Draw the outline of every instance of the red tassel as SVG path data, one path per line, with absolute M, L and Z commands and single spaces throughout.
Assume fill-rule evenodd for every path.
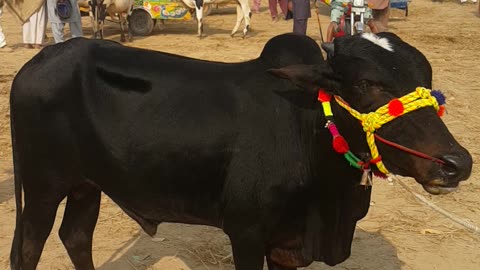
M 338 153 L 343 154 L 347 153 L 349 151 L 349 147 L 347 142 L 346 141 L 343 137 L 344 136 L 337 136 L 335 137 L 334 137 L 332 142 L 334 150 Z
M 320 89 L 318 95 L 318 100 L 321 102 L 329 102 L 331 99 L 331 95 L 330 95 L 327 93 L 322 89 Z
M 439 117 L 442 117 L 444 115 L 445 111 L 445 106 L 439 106 L 439 109 L 437 113 Z
M 389 114 L 395 117 L 401 116 L 404 111 L 404 107 L 402 103 L 402 102 L 397 99 L 393 99 L 393 100 L 389 102 L 388 108 Z

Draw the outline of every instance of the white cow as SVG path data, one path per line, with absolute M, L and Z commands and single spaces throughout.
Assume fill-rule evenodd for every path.
M 90 16 L 92 19 L 93 32 L 94 38 L 98 38 L 103 39 L 103 31 L 104 21 L 107 13 L 114 20 L 116 13 L 118 16 L 119 22 L 121 29 L 121 41 L 124 42 L 126 41 L 125 34 L 125 24 L 128 28 L 128 40 L 131 41 L 132 40 L 132 36 L 128 22 L 127 18 L 131 13 L 133 9 L 134 0 L 89 0 L 90 10 Z
M 231 33 L 232 38 L 237 31 L 242 21 L 245 20 L 245 26 L 243 32 L 243 36 L 244 38 L 249 30 L 250 24 L 251 12 L 248 0 L 181 0 L 190 8 L 195 8 L 198 25 L 198 36 L 202 38 L 203 28 L 203 9 L 204 5 L 222 4 L 234 2 L 238 5 L 236 6 L 237 18 L 236 23 Z

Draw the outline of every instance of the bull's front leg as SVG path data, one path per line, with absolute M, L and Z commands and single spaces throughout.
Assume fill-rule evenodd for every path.
M 118 13 L 118 15 L 121 31 L 121 37 L 120 41 L 122 42 L 126 42 L 125 33 L 125 25 L 124 27 L 125 22 L 124 18 L 122 14 L 123 13 Z
M 198 5 L 195 6 L 196 14 L 196 15 L 198 26 L 197 34 L 199 38 L 202 38 L 203 30 L 203 5 L 199 7 Z
M 128 18 L 130 17 L 133 11 L 133 5 L 132 5 L 129 10 L 127 14 L 126 15 L 125 20 L 127 25 L 128 33 L 128 41 L 131 42 L 133 41 L 133 34 L 130 27 Z
M 262 270 L 264 263 L 265 245 L 259 231 L 255 229 L 251 230 L 246 230 L 228 234 L 231 242 L 234 262 L 236 270 Z
M 99 23 L 98 21 L 96 28 L 97 26 L 97 30 L 94 30 L 93 33 L 93 39 L 102 39 L 104 38 L 103 29 L 103 24 L 104 24 L 101 20 Z
M 245 22 L 245 26 L 243 32 L 243 38 L 245 38 L 250 28 L 251 11 L 249 6 L 248 1 L 242 0 L 238 2 L 237 7 L 237 21 L 235 26 L 231 34 L 232 38 L 234 36 L 238 29 L 243 19 Z
M 258 215 L 255 210 L 247 211 L 249 214 L 235 215 L 238 213 L 244 213 L 245 206 L 232 201 L 225 209 L 223 224 L 223 229 L 230 239 L 235 267 L 235 270 L 263 270 L 265 254 L 266 252 L 266 239 L 264 234 L 265 228 L 261 222 L 253 218 Z
M 233 37 L 235 37 L 234 36 L 238 30 L 239 27 L 242 21 L 244 16 L 243 15 L 243 11 L 241 5 L 238 3 L 236 7 L 236 14 L 237 16 L 236 23 L 232 31 L 230 36 Z

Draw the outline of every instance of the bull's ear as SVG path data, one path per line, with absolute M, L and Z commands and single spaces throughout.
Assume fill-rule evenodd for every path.
M 268 70 L 269 73 L 280 78 L 287 79 L 291 81 L 298 86 L 307 92 L 312 94 L 316 94 L 319 88 L 323 88 L 335 93 L 338 88 L 339 90 L 340 82 L 338 77 L 334 74 L 331 68 L 325 63 L 320 65 L 293 65 L 281 68 Z

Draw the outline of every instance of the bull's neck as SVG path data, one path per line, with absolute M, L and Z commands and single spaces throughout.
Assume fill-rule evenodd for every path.
M 325 125 L 327 121 L 319 102 L 318 107 L 311 109 L 303 109 L 299 111 L 298 117 L 300 125 L 299 131 L 303 148 L 309 161 L 309 167 L 311 179 L 317 184 L 324 184 L 323 181 L 333 181 L 326 178 L 340 178 L 348 176 L 358 180 L 361 175 L 359 170 L 350 166 L 340 154 L 336 153 L 333 149 L 331 135 Z M 332 102 L 332 110 L 335 116 L 335 123 L 342 134 L 347 140 L 351 146 L 352 150 L 356 153 L 362 152 L 361 149 L 368 149 L 365 140 L 365 136 L 358 122 L 339 106 L 336 102 Z M 335 170 L 336 174 L 332 174 Z

